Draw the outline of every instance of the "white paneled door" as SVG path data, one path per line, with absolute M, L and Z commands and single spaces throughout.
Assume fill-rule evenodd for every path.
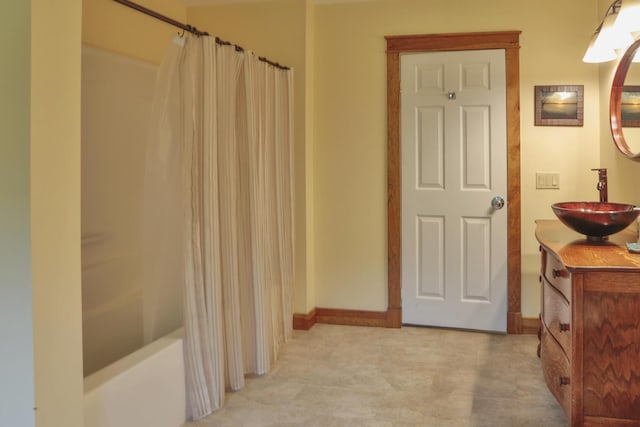
M 505 51 L 499 50 L 462 51 L 408 54 L 401 55 L 401 134 L 402 178 L 402 303 L 403 323 L 410 324 L 506 332 L 507 304 L 507 167 Z

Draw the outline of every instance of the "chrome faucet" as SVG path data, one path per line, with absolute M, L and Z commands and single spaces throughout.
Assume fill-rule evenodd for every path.
M 598 177 L 599 179 L 596 187 L 599 192 L 600 203 L 604 203 L 608 202 L 607 179 L 607 168 L 598 168 L 596 169 L 590 169 L 593 171 L 598 171 Z

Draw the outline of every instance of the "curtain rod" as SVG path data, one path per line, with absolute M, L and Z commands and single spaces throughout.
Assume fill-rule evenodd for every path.
M 198 36 L 209 36 L 209 33 L 200 31 L 195 27 L 187 24 L 184 24 L 171 18 L 140 5 L 129 0 L 113 0 L 116 2 L 152 17 Z M 240 46 L 221 39 L 219 37 L 215 37 L 215 41 L 217 44 L 224 45 L 233 46 L 236 51 L 244 51 L 244 49 Z M 276 62 L 271 61 L 264 57 L 258 57 L 259 60 L 283 70 L 288 70 L 291 69 Z

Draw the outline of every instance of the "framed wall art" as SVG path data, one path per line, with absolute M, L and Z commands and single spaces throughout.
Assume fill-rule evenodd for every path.
M 622 127 L 640 127 L 640 86 L 630 86 L 624 85 L 621 100 L 621 121 Z
M 584 102 L 584 85 L 557 85 L 555 86 L 535 86 L 535 126 L 583 126 Z

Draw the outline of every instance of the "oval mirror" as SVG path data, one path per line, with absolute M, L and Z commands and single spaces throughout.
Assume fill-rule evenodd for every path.
M 640 63 L 633 63 L 636 52 L 640 46 L 640 39 L 629 46 L 618 64 L 613 80 L 610 99 L 610 125 L 613 138 L 616 146 L 625 156 L 635 161 L 640 161 Z

